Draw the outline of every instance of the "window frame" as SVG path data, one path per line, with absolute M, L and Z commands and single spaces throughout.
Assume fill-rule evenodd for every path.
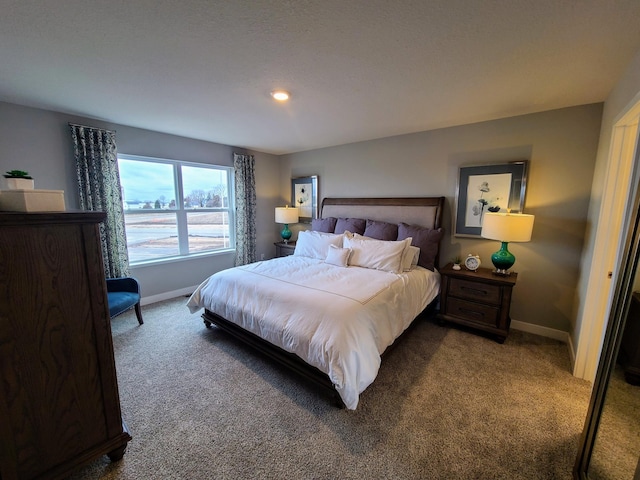
M 236 248 L 235 227 L 235 197 L 234 168 L 229 166 L 172 159 L 117 153 L 117 161 L 122 160 L 170 165 L 172 165 L 176 208 L 172 209 L 162 210 L 163 213 L 173 212 L 176 216 L 176 228 L 178 236 L 178 254 L 145 260 L 129 261 L 132 267 L 188 260 L 204 256 L 214 256 L 224 253 L 235 252 Z M 190 167 L 203 168 L 226 172 L 228 207 L 213 207 L 185 208 L 184 203 L 185 195 L 183 182 L 182 167 Z M 229 229 L 229 247 L 190 253 L 189 249 L 188 216 L 190 212 L 221 212 L 227 214 Z M 143 210 L 147 213 L 155 213 L 151 210 Z M 128 209 L 124 209 L 125 216 Z

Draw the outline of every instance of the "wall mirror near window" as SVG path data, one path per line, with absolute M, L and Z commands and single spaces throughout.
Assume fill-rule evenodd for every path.
M 233 209 L 232 168 L 155 158 L 125 155 L 117 155 L 123 198 L 129 259 L 132 265 L 174 259 L 197 254 L 211 253 L 234 248 Z
M 640 479 L 640 363 L 636 357 L 640 358 L 640 296 L 633 293 L 640 291 L 640 280 L 637 267 L 640 255 L 640 199 L 637 187 L 627 237 L 623 251 L 611 310 L 583 433 L 580 442 L 574 473 L 576 478 L 594 480 L 615 479 Z

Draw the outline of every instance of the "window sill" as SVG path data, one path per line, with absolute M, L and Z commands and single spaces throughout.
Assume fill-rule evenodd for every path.
M 226 249 L 224 250 L 219 250 L 212 252 L 206 252 L 187 255 L 163 258 L 130 263 L 130 267 L 133 269 L 142 268 L 180 262 L 186 262 L 200 259 L 208 257 L 213 257 L 223 255 L 235 254 L 236 250 L 234 249 Z

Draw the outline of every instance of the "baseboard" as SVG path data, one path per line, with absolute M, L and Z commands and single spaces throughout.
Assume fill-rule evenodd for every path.
M 142 306 L 162 301 L 167 300 L 181 296 L 189 295 L 194 292 L 197 287 L 197 286 L 186 287 L 181 289 L 150 296 L 142 296 L 140 302 Z
M 511 324 L 511 328 L 522 331 L 539 335 L 544 337 L 551 338 L 566 343 L 571 363 L 571 371 L 573 372 L 575 365 L 575 353 L 571 336 L 568 331 L 566 332 L 550 328 L 528 323 L 512 320 Z
M 558 330 L 534 324 L 527 323 L 515 320 L 511 320 L 511 328 L 522 331 L 534 334 L 568 343 L 570 342 L 570 336 L 568 332 Z
M 571 366 L 571 371 L 574 372 L 575 368 L 576 357 L 576 353 L 572 339 L 571 335 L 568 335 L 568 339 L 567 344 L 569 351 Z
M 511 328 L 564 342 L 568 344 L 572 365 L 575 363 L 575 354 L 572 347 L 571 336 L 566 332 L 538 325 L 515 320 L 511 320 Z M 182 296 L 189 295 L 194 292 L 198 285 L 150 296 L 143 296 L 141 299 L 141 305 L 146 305 Z

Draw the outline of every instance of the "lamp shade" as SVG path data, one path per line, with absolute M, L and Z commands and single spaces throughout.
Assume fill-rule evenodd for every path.
M 529 242 L 531 239 L 533 225 L 535 216 L 526 214 L 496 213 L 487 212 L 484 216 L 481 234 L 482 237 L 503 242 Z
M 275 222 L 282 224 L 290 224 L 297 223 L 299 220 L 298 207 L 293 207 L 286 206 L 284 207 L 276 207 L 275 212 Z

